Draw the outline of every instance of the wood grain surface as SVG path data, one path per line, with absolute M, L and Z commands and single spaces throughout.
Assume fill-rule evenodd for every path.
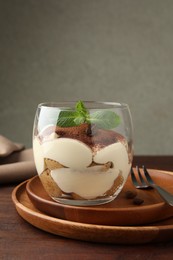
M 19 214 L 27 221 L 33 225 L 45 231 L 55 234 L 70 238 L 87 241 L 105 243 L 128 244 L 136 244 L 153 242 L 160 241 L 165 241 L 173 239 L 173 218 L 168 221 L 159 222 L 155 225 L 143 226 L 110 226 L 89 224 L 85 224 L 76 222 L 68 221 L 56 218 L 51 217 L 37 210 L 33 205 L 27 195 L 26 190 L 26 181 L 15 188 L 12 194 L 13 201 Z
M 145 190 L 140 189 L 136 190 L 131 181 L 131 177 L 129 176 L 125 185 L 123 189 L 116 199 L 109 203 L 97 206 L 83 207 L 67 205 L 61 204 L 54 201 L 48 196 L 44 189 L 38 176 L 37 176 L 27 181 L 26 186 L 26 190 L 29 197 L 34 206 L 42 212 L 50 216 L 56 217 L 61 219 L 84 223 L 102 225 L 134 226 L 143 225 L 151 223 L 165 219 L 173 216 L 173 208 L 164 202 L 157 192 L 153 189 Z M 173 176 L 172 172 L 168 172 L 155 170 L 149 170 L 150 173 L 155 182 L 163 187 L 173 193 L 173 185 L 169 185 L 173 182 Z M 128 198 L 127 194 L 129 191 L 136 196 L 132 199 Z M 136 199 L 142 199 L 143 203 L 139 205 L 135 204 Z
M 0 259 L 11 259 L 15 260 L 22 259 L 28 260 L 33 259 L 69 259 L 73 260 L 80 259 L 95 259 L 99 258 L 100 260 L 105 259 L 120 259 L 124 260 L 133 259 L 155 259 L 168 260 L 173 258 L 173 241 L 172 239 L 166 242 L 162 242 L 133 245 L 123 245 L 92 242 L 88 242 L 74 239 L 69 239 L 65 237 L 51 234 L 33 226 L 23 219 L 17 212 L 11 198 L 11 194 L 17 184 L 12 185 L 1 185 L 0 188 Z M 134 156 L 134 167 L 137 163 L 140 166 L 145 165 L 149 168 L 159 169 L 173 171 L 173 156 Z M 166 235 L 168 231 L 162 231 L 161 232 Z

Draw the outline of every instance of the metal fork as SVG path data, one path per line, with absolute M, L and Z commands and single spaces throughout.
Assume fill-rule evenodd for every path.
M 140 181 L 140 183 L 137 179 L 134 172 L 133 168 L 131 168 L 131 178 L 134 186 L 138 189 L 149 189 L 154 188 L 159 194 L 165 202 L 172 206 L 173 206 L 173 195 L 168 192 L 159 186 L 155 184 L 145 166 L 142 167 L 143 169 L 146 180 L 145 182 L 144 178 L 143 178 L 138 166 L 136 166 L 136 167 Z

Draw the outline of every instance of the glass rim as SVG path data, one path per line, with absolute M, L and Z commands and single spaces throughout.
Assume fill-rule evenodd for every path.
M 126 103 L 117 102 L 109 101 L 96 101 L 82 100 L 83 103 L 87 105 L 91 105 L 91 106 L 95 104 L 95 105 L 99 106 L 100 105 L 104 105 L 108 107 L 121 108 L 129 108 L 129 105 Z M 76 104 L 78 101 L 73 100 L 71 101 L 53 101 L 43 102 L 38 104 L 38 108 L 45 107 L 71 107 L 71 106 Z

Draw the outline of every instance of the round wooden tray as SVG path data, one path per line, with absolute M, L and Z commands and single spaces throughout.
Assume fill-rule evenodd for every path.
M 166 219 L 173 216 L 173 208 L 165 203 L 154 189 L 146 190 L 136 190 L 132 184 L 130 177 L 130 175 L 122 191 L 116 199 L 109 203 L 97 206 L 84 207 L 76 206 L 71 206 L 59 203 L 52 200 L 47 194 L 44 189 L 38 176 L 36 176 L 28 181 L 26 185 L 26 190 L 29 197 L 32 202 L 36 208 L 50 216 L 56 217 L 62 219 L 83 223 L 105 225 L 124 225 L 122 226 L 132 225 L 134 226 L 147 224 Z M 164 184 L 164 187 L 169 188 L 170 184 L 173 180 L 173 176 L 169 174 L 164 174 L 161 172 L 150 170 L 150 174 L 151 173 L 154 180 L 158 183 Z M 137 194 L 137 197 L 144 199 L 144 203 L 140 205 L 134 205 L 133 199 L 127 199 L 126 195 L 127 191 L 131 191 Z M 172 188 L 172 194 L 173 192 L 173 186 Z
M 103 225 L 89 224 L 70 221 L 52 217 L 38 210 L 33 204 L 29 198 L 26 191 L 27 180 L 16 187 L 13 191 L 12 195 L 12 199 L 15 205 L 17 211 L 21 217 L 34 226 L 50 233 L 69 238 L 87 241 L 104 243 L 127 244 L 138 244 L 156 242 L 160 242 L 167 241 L 173 239 L 173 217 L 156 223 L 145 226 L 113 226 Z M 165 178 L 169 174 L 173 179 L 173 174 L 169 172 L 164 172 L 159 171 L 159 173 L 165 174 Z

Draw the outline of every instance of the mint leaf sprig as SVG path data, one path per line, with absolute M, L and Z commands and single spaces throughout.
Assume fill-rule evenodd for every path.
M 78 101 L 75 106 L 75 110 L 64 110 L 59 113 L 58 121 L 57 122 L 57 126 L 64 127 L 78 126 L 79 125 L 85 123 L 91 124 L 95 124 L 97 127 L 105 129 L 112 129 L 116 127 L 120 124 L 120 118 L 115 112 L 107 110 L 99 110 L 90 114 L 82 101 Z

